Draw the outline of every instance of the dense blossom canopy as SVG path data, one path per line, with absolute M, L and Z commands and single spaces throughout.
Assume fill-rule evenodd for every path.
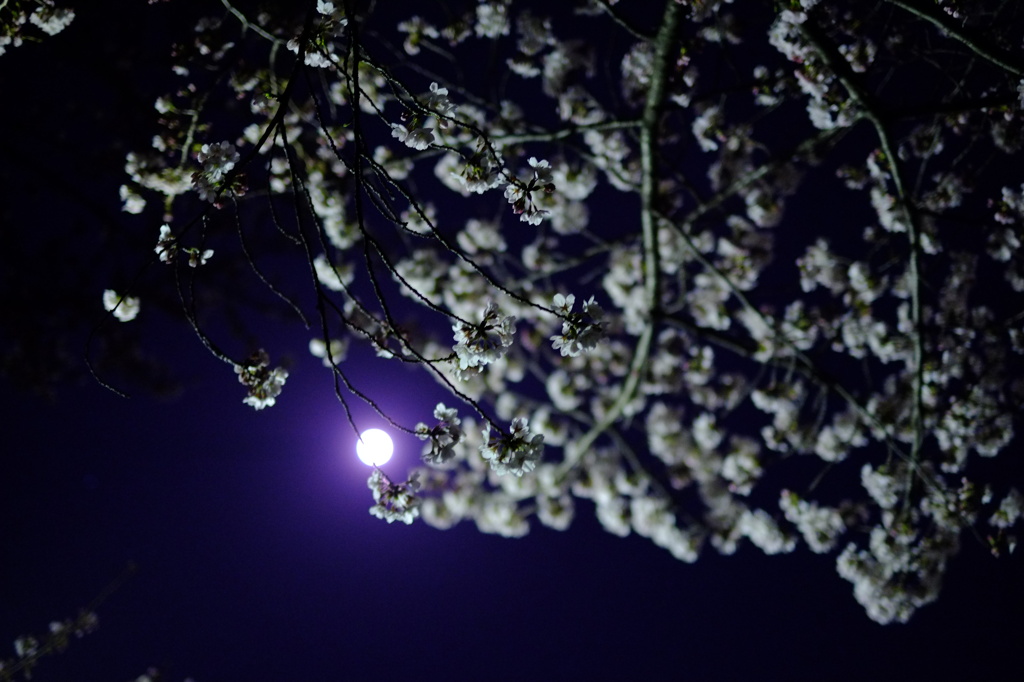
M 580 0 L 545 15 L 541 3 L 485 0 L 401 10 L 353 0 L 247 8 L 222 0 L 175 49 L 175 86 L 155 102 L 153 142 L 126 155 L 123 208 L 147 229 L 202 343 L 235 370 L 257 410 L 287 399 L 284 368 L 271 369 L 267 351 L 230 353 L 232 338 L 211 338 L 194 309 L 193 288 L 216 287 L 220 263 L 241 258 L 295 318 L 313 329 L 310 349 L 336 377 L 340 402 L 383 399 L 345 375 L 348 345 L 369 344 L 383 362 L 416 364 L 451 392 L 451 402 L 421 406 L 434 422 L 393 425 L 424 440 L 423 466 L 398 484 L 376 469 L 369 480 L 377 517 L 445 528 L 467 520 L 484 532 L 520 537 L 536 522 L 563 531 L 584 508 L 614 535 L 639 534 L 688 562 L 710 549 L 729 555 L 747 541 L 770 555 L 805 548 L 834 556 L 835 568 L 874 621 L 903 622 L 938 595 L 947 563 L 968 536 L 990 544 L 994 554 L 1012 551 L 1021 505 L 1020 481 L 984 475 L 1014 444 L 1024 392 L 1023 178 L 1012 158 L 1024 143 L 1024 12 L 1016 3 L 909 0 L 822 2 Z M 107 290 L 102 303 L 118 319 L 140 325 L 146 316 L 143 292 Z M 287 257 L 308 291 L 298 299 L 261 267 L 267 255 Z M 39 2 L 40 26 L 48 33 L 72 16 Z M 22 21 L 4 25 L 15 45 Z

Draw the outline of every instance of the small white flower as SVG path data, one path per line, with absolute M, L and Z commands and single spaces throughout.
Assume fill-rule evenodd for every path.
M 553 302 L 556 311 L 561 315 L 567 315 L 570 313 L 575 301 L 575 296 L 572 294 L 564 295 L 560 293 L 554 295 Z
M 483 193 L 498 186 L 501 180 L 501 158 L 496 160 L 491 154 L 481 151 L 466 159 L 464 168 L 459 172 L 452 171 L 455 178 L 460 185 L 464 187 L 466 191 L 473 193 Z
M 605 337 L 603 325 L 603 311 L 592 297 L 583 304 L 583 313 L 575 313 L 571 311 L 575 301 L 574 295 L 555 294 L 553 302 L 556 311 L 563 319 L 562 334 L 550 337 L 553 348 L 560 351 L 562 357 L 576 357 L 595 348 Z
M 439 87 L 436 82 L 432 82 L 430 88 L 430 93 L 425 96 L 424 106 L 438 116 L 438 121 L 441 128 L 447 127 L 449 123 L 446 119 L 454 115 L 457 107 L 449 100 L 447 88 Z
M 121 296 L 111 289 L 108 289 L 103 292 L 103 304 L 105 309 L 110 312 L 119 320 L 123 322 L 127 322 L 135 319 L 139 312 L 140 308 L 140 300 L 136 297 Z
M 720 107 L 716 106 L 707 106 L 700 115 L 695 118 L 691 126 L 692 132 L 702 150 L 706 152 L 718 150 L 720 139 L 723 135 L 721 131 L 723 124 Z
M 261 348 L 242 364 L 235 365 L 235 370 L 240 382 L 248 388 L 248 394 L 242 401 L 257 410 L 274 405 L 288 376 L 288 372 L 284 368 L 278 367 L 272 370 L 268 369 L 269 361 L 269 355 Z
M 795 549 L 795 539 L 781 530 L 773 518 L 763 510 L 759 509 L 754 511 L 746 510 L 740 517 L 737 524 L 740 533 L 750 539 L 753 544 L 769 555 L 773 554 L 788 553 Z
M 482 321 L 475 325 L 459 322 L 453 325 L 456 343 L 453 348 L 459 360 L 459 369 L 463 371 L 473 367 L 480 367 L 491 363 L 504 355 L 512 342 L 515 331 L 516 318 L 512 316 L 500 316 L 497 304 L 490 301 L 485 309 Z
M 412 126 L 411 128 L 401 124 L 392 124 L 392 136 L 404 143 L 411 148 L 419 151 L 426 150 L 429 146 L 435 142 L 433 128 Z
M 514 213 L 519 214 L 521 221 L 538 226 L 549 212 L 537 206 L 534 196 L 534 192 L 552 193 L 555 189 L 551 166 L 546 160 L 541 160 L 531 157 L 528 162 L 533 171 L 533 177 L 527 182 L 516 179 L 507 185 L 504 194 L 507 201 L 512 204 Z
M 1009 528 L 1016 524 L 1024 512 L 1024 496 L 1015 488 L 1011 488 L 1009 492 L 1001 502 L 999 507 L 989 520 L 990 525 L 999 528 Z
M 448 408 L 442 403 L 438 403 L 434 411 L 434 418 L 438 420 L 437 424 L 430 426 L 424 423 L 418 423 L 415 429 L 418 438 L 429 441 L 429 445 L 425 449 L 422 456 L 423 460 L 429 464 L 440 465 L 450 461 L 455 455 L 454 448 L 463 438 L 461 423 L 454 408 Z
M 420 45 L 424 37 L 433 38 L 438 38 L 440 34 L 435 27 L 426 23 L 420 16 L 414 16 L 406 21 L 400 22 L 397 27 L 399 32 L 407 34 L 403 47 L 408 55 L 417 55 L 420 51 Z
M 328 346 L 321 337 L 313 337 L 309 343 L 309 348 L 310 352 L 314 357 L 321 358 L 324 366 L 329 368 L 343 361 L 347 355 L 348 345 L 348 339 L 331 339 Z
M 475 34 L 479 37 L 485 37 L 493 39 L 509 34 L 510 30 L 507 3 L 494 0 L 479 3 L 476 9 L 476 23 L 474 28 Z
M 780 507 L 789 521 L 796 525 L 812 551 L 819 554 L 831 551 L 835 546 L 839 537 L 847 528 L 838 510 L 820 506 L 815 503 L 800 499 L 796 494 L 784 489 L 780 497 Z
M 206 264 L 215 252 L 211 249 L 207 249 L 202 251 L 196 248 L 189 248 L 184 250 L 189 254 L 188 265 L 193 268 Z
M 177 252 L 177 242 L 171 231 L 169 225 L 165 224 L 161 226 L 160 233 L 155 251 L 159 256 L 160 261 L 168 264 L 173 263 Z
M 905 483 L 895 475 L 891 475 L 884 467 L 876 470 L 869 464 L 864 464 L 861 469 L 861 483 L 871 498 L 884 510 L 893 509 L 897 504 L 906 487 Z
M 14 647 L 16 654 L 19 658 L 23 658 L 34 655 L 38 650 L 38 642 L 34 637 L 28 636 L 18 637 L 14 642 Z
M 330 290 L 342 292 L 347 291 L 348 285 L 352 283 L 354 275 L 352 266 L 349 261 L 335 266 L 324 254 L 320 254 L 314 258 L 314 269 L 320 283 Z
M 544 525 L 556 530 L 566 530 L 572 522 L 574 515 L 574 507 L 573 498 L 567 494 L 563 494 L 557 497 L 551 497 L 547 495 L 538 495 L 537 500 L 537 517 Z
M 375 503 L 370 509 L 371 514 L 390 523 L 398 520 L 409 525 L 419 514 L 420 499 L 414 494 L 420 487 L 417 474 L 413 473 L 405 483 L 393 483 L 379 468 L 375 468 L 367 481 L 368 486 L 372 491 Z
M 192 186 L 202 199 L 214 202 L 225 189 L 224 183 L 240 157 L 233 144 L 225 142 L 210 144 L 204 144 L 201 148 L 197 158 L 203 167 L 192 175 Z
M 122 185 L 119 191 L 120 197 L 123 202 L 122 210 L 133 215 L 139 215 L 145 208 L 146 200 L 140 195 L 129 185 Z
M 207 174 L 212 182 L 220 182 L 233 169 L 240 156 L 233 144 L 226 142 L 202 145 L 198 158 L 199 162 L 203 165 L 203 173 Z
M 73 20 L 75 15 L 73 10 L 53 7 L 51 3 L 46 3 L 34 10 L 29 18 L 30 22 L 36 26 L 45 33 L 52 36 L 57 34 L 64 30 Z
M 492 438 L 490 423 L 483 431 L 483 444 L 479 445 L 482 457 L 490 463 L 492 469 L 499 475 L 509 473 L 518 477 L 533 470 L 540 460 L 543 448 L 543 436 L 539 434 L 532 434 L 524 417 L 513 419 L 509 434 L 499 432 Z
M 744 438 L 733 437 L 731 440 L 732 450 L 722 461 L 721 476 L 729 482 L 729 490 L 738 495 L 749 495 L 754 485 L 762 475 L 763 471 L 762 466 L 758 458 L 759 445 L 756 441 Z M 695 435 L 695 440 L 700 441 Z

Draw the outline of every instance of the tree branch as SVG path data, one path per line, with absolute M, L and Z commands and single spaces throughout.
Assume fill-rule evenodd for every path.
M 944 34 L 960 42 L 980 57 L 1019 77 L 1024 76 L 1024 66 L 1019 65 L 1012 57 L 994 48 L 983 45 L 980 41 L 970 37 L 946 17 L 919 6 L 915 3 L 905 0 L 885 0 L 890 4 L 894 5 L 936 26 Z
M 680 12 L 678 2 L 667 0 L 663 20 L 656 41 L 651 83 L 646 99 L 640 133 L 640 145 L 642 176 L 640 191 L 644 278 L 644 300 L 647 307 L 648 323 L 641 334 L 633 359 L 619 395 L 609 410 L 572 448 L 568 448 L 561 472 L 563 476 L 574 466 L 600 435 L 616 421 L 635 396 L 646 367 L 653 343 L 655 327 L 661 316 L 659 276 L 659 262 L 655 197 L 657 190 L 655 160 L 656 132 L 665 95 L 670 49 L 676 34 Z

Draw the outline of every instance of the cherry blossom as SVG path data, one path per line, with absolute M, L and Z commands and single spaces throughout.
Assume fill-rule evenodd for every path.
M 111 313 L 120 321 L 127 322 L 135 319 L 140 311 L 140 301 L 138 297 L 122 296 L 112 289 L 108 289 L 103 292 L 103 303 L 104 309 Z
M 946 567 L 968 537 L 1000 555 L 1014 548 L 1019 530 L 1021 482 L 989 474 L 1015 447 L 1024 387 L 1024 329 L 1016 302 L 1024 288 L 1024 185 L 1014 161 L 1024 142 L 1023 66 L 1011 47 L 989 50 L 972 36 L 992 30 L 994 45 L 1009 46 L 1020 32 L 1015 12 L 880 1 L 863 10 L 854 3 L 637 3 L 588 3 L 568 22 L 513 0 L 480 0 L 456 12 L 424 5 L 390 15 L 320 0 L 314 14 L 287 22 L 239 11 L 198 22 L 175 57 L 174 86 L 155 100 L 153 140 L 128 151 L 118 195 L 127 220 L 162 226 L 150 261 L 205 267 L 162 269 L 168 289 L 228 295 L 212 277 L 242 264 L 292 314 L 317 330 L 300 337 L 339 387 L 338 396 L 389 408 L 370 388 L 351 383 L 344 357 L 362 343 L 381 361 L 416 367 L 451 396 L 433 406 L 433 421 L 394 424 L 424 441 L 422 460 L 401 485 L 375 470 L 370 481 L 376 517 L 448 528 L 470 521 L 482 532 L 522 538 L 536 522 L 561 531 L 590 509 L 608 533 L 643 537 L 682 561 L 750 546 L 771 555 L 805 550 L 824 555 L 871 619 L 901 623 L 938 596 Z M 273 405 L 288 375 L 261 351 L 242 363 L 229 358 L 188 297 L 185 315 L 206 348 L 234 367 L 255 409 Z M 508 79 L 481 79 L 460 67 L 483 55 L 509 71 Z M 40 25 L 26 18 L 0 33 L 7 46 Z M 132 311 L 131 300 L 110 292 L 103 303 L 119 320 Z M 920 92 L 891 86 L 920 82 Z

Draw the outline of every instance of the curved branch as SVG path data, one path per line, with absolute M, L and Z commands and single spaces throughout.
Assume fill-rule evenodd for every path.
M 1024 66 L 1018 65 L 1010 55 L 1002 54 L 997 50 L 984 45 L 979 41 L 970 37 L 946 17 L 935 13 L 906 0 L 885 0 L 890 4 L 894 5 L 939 28 L 942 33 L 962 43 L 978 56 L 1003 69 L 1019 77 L 1024 76 Z
M 914 436 L 911 446 L 910 462 L 912 467 L 916 467 L 923 438 L 923 401 L 924 369 L 923 328 L 921 300 L 922 281 L 920 271 L 921 245 L 917 219 L 907 193 L 895 149 L 874 98 L 861 87 L 847 62 L 827 41 L 818 29 L 806 21 L 801 28 L 821 57 L 850 95 L 863 109 L 863 117 L 871 123 L 874 128 L 887 164 L 891 171 L 899 205 L 902 209 L 906 221 L 910 247 L 908 273 L 911 280 L 911 315 L 914 332 L 912 341 L 913 349 L 913 382 L 912 425 Z
M 656 52 L 652 70 L 651 84 L 647 94 L 640 133 L 640 145 L 642 176 L 640 192 L 641 198 L 641 220 L 643 247 L 644 300 L 647 307 L 648 323 L 640 336 L 634 356 L 620 393 L 611 407 L 567 453 L 560 473 L 564 475 L 574 467 L 598 437 L 608 429 L 623 413 L 626 407 L 635 397 L 650 356 L 656 324 L 661 316 L 659 276 L 659 260 L 655 195 L 657 190 L 655 160 L 656 131 L 665 95 L 670 49 L 676 34 L 680 12 L 678 2 L 667 0 L 662 24 L 656 39 Z

